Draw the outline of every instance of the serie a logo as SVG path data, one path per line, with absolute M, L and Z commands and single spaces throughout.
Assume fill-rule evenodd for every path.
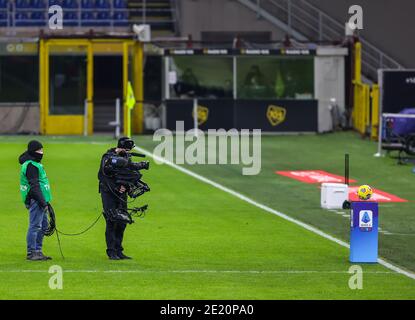
M 373 225 L 373 212 L 370 210 L 363 210 L 359 212 L 359 227 L 361 231 L 372 231 Z
M 272 126 L 276 126 L 280 124 L 285 121 L 286 117 L 286 109 L 282 107 L 273 105 L 269 105 L 267 109 L 267 111 L 266 115 L 269 121 Z

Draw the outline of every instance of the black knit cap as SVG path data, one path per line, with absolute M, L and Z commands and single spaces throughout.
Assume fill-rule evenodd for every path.
M 27 149 L 29 153 L 33 153 L 38 150 L 43 148 L 43 146 L 40 142 L 36 140 L 33 140 L 29 142 L 28 145 Z

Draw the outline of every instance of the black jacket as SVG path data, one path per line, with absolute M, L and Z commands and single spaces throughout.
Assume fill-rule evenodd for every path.
M 41 191 L 39 183 L 39 173 L 37 167 L 31 164 L 28 164 L 26 172 L 26 176 L 30 185 L 30 190 L 28 195 L 26 199 L 26 205 L 30 204 L 30 200 L 33 199 L 38 202 L 39 206 L 43 208 L 47 206 L 47 203 Z M 39 162 L 26 151 L 19 157 L 19 161 L 20 165 L 29 160 L 33 160 L 34 161 Z
M 127 165 L 129 157 L 128 154 L 117 154 L 115 151 L 116 148 L 111 148 L 103 155 L 101 159 L 100 166 L 98 174 L 99 184 L 99 192 L 104 191 L 109 192 L 108 185 L 112 190 L 116 190 L 118 186 L 115 184 L 116 178 L 116 174 L 117 168 L 123 167 Z

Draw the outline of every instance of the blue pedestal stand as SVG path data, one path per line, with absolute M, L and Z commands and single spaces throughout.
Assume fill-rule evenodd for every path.
M 374 202 L 360 202 L 351 202 L 351 222 L 350 245 L 350 262 L 357 263 L 376 263 L 378 256 L 378 203 Z

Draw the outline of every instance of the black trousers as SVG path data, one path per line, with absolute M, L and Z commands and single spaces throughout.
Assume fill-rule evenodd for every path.
M 112 192 L 101 190 L 101 195 L 104 212 L 106 223 L 105 239 L 106 239 L 107 250 L 106 251 L 108 256 L 115 255 L 123 252 L 122 242 L 127 223 L 112 221 L 106 216 L 105 212 L 109 212 L 110 209 L 126 208 L 127 206 L 126 202 L 123 201 L 118 198 L 119 197 L 126 200 L 126 194 L 119 194 L 117 198 Z

